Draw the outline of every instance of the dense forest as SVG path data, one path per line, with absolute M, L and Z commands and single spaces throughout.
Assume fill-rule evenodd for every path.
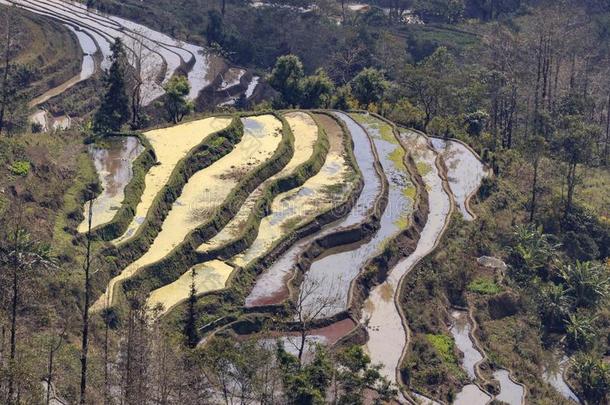
M 39 103 L 33 101 L 79 73 L 81 54 L 73 25 L 49 15 L 41 7 L 62 9 L 61 0 L 43 0 L 38 11 L 0 0 L 0 403 L 143 404 L 263 403 L 267 404 L 454 403 L 466 385 L 476 385 L 491 403 L 508 403 L 498 372 L 505 371 L 522 392 L 519 404 L 608 404 L 610 393 L 610 2 L 603 0 L 372 0 L 362 3 L 328 0 L 297 0 L 253 2 L 245 0 L 88 0 L 82 7 L 130 20 L 176 39 L 176 46 L 160 40 L 154 45 L 181 55 L 179 46 L 202 49 L 218 73 L 192 98 L 189 71 L 195 62 L 177 64 L 174 74 L 154 78 L 161 95 L 146 103 L 145 53 L 158 49 L 140 39 L 139 55 L 130 40 L 116 39 L 105 54 L 91 53 L 96 72 Z M 423 233 L 416 213 L 410 220 L 411 230 L 382 245 L 382 253 L 363 267 L 348 290 L 357 298 L 344 317 L 318 317 L 339 303 L 337 296 L 308 305 L 322 286 L 308 283 L 304 268 L 324 256 L 325 245 L 318 245 L 291 279 L 289 299 L 258 311 L 245 304 L 264 266 L 238 266 L 239 252 L 255 242 L 274 206 L 274 197 L 325 171 L 319 157 L 333 154 L 332 127 L 346 132 L 350 125 L 323 121 L 339 110 L 378 119 L 377 130 L 389 121 L 397 134 L 408 128 L 435 139 L 467 145 L 488 170 L 463 214 L 451 202 L 450 216 L 432 250 L 413 265 L 397 285 L 395 302 L 407 332 L 396 376 L 389 377 L 365 344 L 376 332 L 363 320 L 369 294 L 385 282 L 399 258 L 413 254 L 412 235 Z M 295 176 L 272 183 L 280 167 L 256 184 L 247 183 L 254 175 L 232 162 L 233 172 L 221 178 L 233 203 L 198 212 L 198 221 L 210 220 L 211 234 L 200 228 L 189 230 L 161 256 L 109 291 L 116 275 L 154 249 L 164 233 L 163 223 L 196 173 L 211 167 L 236 147 L 248 117 L 279 116 L 278 149 L 300 138 L 287 116 L 308 109 L 328 139 L 320 137 Z M 90 154 L 116 136 L 135 137 L 142 145 L 111 226 L 96 227 L 93 201 L 103 190 Z M 175 159 L 175 172 L 168 170 L 166 186 L 150 197 L 150 208 L 123 244 L 112 244 L 138 219 L 137 208 L 146 194 L 146 174 L 170 161 L 146 135 L 204 119 L 226 120 L 196 152 Z M 242 271 L 231 276 L 226 288 L 202 295 L 193 264 L 221 259 Z M 253 209 L 236 227 L 246 235 L 222 252 L 196 250 L 235 218 L 243 206 Z M 405 158 L 410 189 L 402 194 L 413 199 L 434 195 L 416 155 Z M 482 355 L 471 376 L 461 365 L 469 355 L 458 345 L 454 315 L 468 318 L 471 346 Z M 186 297 L 168 308 L 150 306 L 150 296 L 185 273 Z M 311 344 L 310 339 L 319 330 L 349 319 L 357 327 L 331 345 Z M 356 185 L 365 171 L 355 150 L 336 154 L 360 167 L 340 181 Z M 450 155 L 435 166 L 445 188 L 452 184 Z M 559 378 L 574 397 L 565 396 L 548 377 L 551 363 L 560 363 Z M 52 118 L 51 130 L 31 117 L 40 110 Z M 230 70 L 241 71 L 234 92 L 226 89 Z M 340 196 L 346 186 L 325 184 L 325 195 Z M 356 119 L 359 127 L 372 131 L 370 121 Z M 273 148 L 267 161 L 283 159 Z M 296 146 L 281 165 L 298 155 Z M 285 232 L 296 220 L 272 231 Z M 362 228 L 373 233 L 381 226 L 377 224 Z M 109 300 L 101 310 L 95 307 L 102 298 Z M 298 231 L 288 244 L 300 244 Z M 64 115 L 72 125 L 61 127 Z M 251 194 L 259 199 L 247 206 Z

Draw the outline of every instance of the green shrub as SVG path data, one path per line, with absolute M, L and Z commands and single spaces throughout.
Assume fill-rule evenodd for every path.
M 15 161 L 11 166 L 10 170 L 14 175 L 21 176 L 25 176 L 29 173 L 30 169 L 30 162 L 28 161 Z
M 497 285 L 494 281 L 486 278 L 477 278 L 468 285 L 468 290 L 480 294 L 493 295 L 497 294 L 502 291 L 501 286 Z

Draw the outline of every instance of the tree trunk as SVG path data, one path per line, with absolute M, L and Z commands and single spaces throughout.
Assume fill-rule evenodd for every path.
M 302 364 L 302 358 L 306 342 L 307 332 L 306 334 L 306 329 L 307 328 L 303 327 L 300 332 L 301 332 L 300 342 L 298 354 L 299 363 Z
M 607 166 L 608 164 L 608 154 L 610 151 L 610 91 L 608 94 L 608 105 L 606 115 L 606 141 L 604 147 L 604 159 L 603 157 L 604 165 Z
M 50 404 L 51 385 L 52 383 L 53 369 L 54 353 L 54 349 L 55 348 L 51 347 L 49 353 L 48 369 L 47 384 L 46 401 L 46 405 Z
M 13 403 L 14 389 L 14 370 L 16 354 L 16 334 L 18 299 L 19 290 L 18 289 L 18 273 L 17 266 L 14 262 L 13 266 L 12 295 L 11 314 L 11 329 L 10 352 L 10 369 L 8 383 L 8 399 L 9 403 Z
M 81 373 L 80 396 L 80 404 L 82 405 L 86 404 L 87 367 L 88 345 L 89 319 L 88 315 L 90 294 L 90 276 L 91 254 L 91 233 L 93 213 L 92 205 L 93 203 L 93 198 L 89 202 L 88 222 L 87 241 L 85 264 L 84 268 L 85 272 L 85 300 L 83 310 L 82 348 L 81 359 Z
M 537 200 L 537 188 L 538 174 L 539 162 L 540 158 L 538 155 L 533 162 L 534 174 L 532 186 L 532 199 L 531 203 L 530 212 L 529 222 L 533 222 L 535 215 L 536 206 Z
M 4 64 L 4 69 L 2 83 L 2 94 L 1 92 L 2 99 L 0 103 L 0 135 L 4 127 L 4 118 L 9 95 L 7 90 L 10 64 L 11 33 L 11 18 L 7 13 L 7 18 L 5 43 Z
M 104 404 L 106 405 L 110 404 L 109 376 L 109 352 L 108 348 L 109 334 L 109 326 L 108 313 L 106 313 L 104 337 Z M 106 298 L 109 300 L 109 297 Z M 108 305 L 105 307 L 108 308 Z
M 577 163 L 573 162 L 570 162 L 568 170 L 567 179 L 567 193 L 565 211 L 564 216 L 566 217 L 570 212 L 572 207 L 574 191 L 576 184 L 576 175 Z

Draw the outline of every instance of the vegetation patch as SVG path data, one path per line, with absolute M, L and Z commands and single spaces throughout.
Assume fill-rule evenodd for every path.
M 27 175 L 30 171 L 30 162 L 28 161 L 16 161 L 11 165 L 10 169 L 13 174 L 17 176 L 27 176 Z
M 499 293 L 503 291 L 503 288 L 490 279 L 489 278 L 479 277 L 472 281 L 467 287 L 469 291 L 480 294 L 490 295 L 494 295 Z
M 455 354 L 455 343 L 451 337 L 443 334 L 426 334 L 426 339 L 432 346 L 436 351 L 439 356 L 442 360 L 444 362 L 452 364 L 457 364 L 458 360 Z

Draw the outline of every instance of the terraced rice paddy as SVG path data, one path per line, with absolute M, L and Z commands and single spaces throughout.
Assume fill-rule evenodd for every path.
M 500 392 L 495 398 L 495 400 L 504 402 L 510 405 L 520 405 L 523 403 L 524 393 L 524 388 L 520 385 L 516 383 L 511 379 L 508 370 L 501 369 L 494 372 L 493 375 L 494 378 L 499 381 L 500 385 Z
M 211 222 L 232 192 L 246 184 L 242 181 L 276 156 L 282 138 L 282 121 L 270 114 L 243 118 L 244 134 L 232 151 L 190 177 L 164 219 L 159 232 L 146 252 L 128 265 L 110 281 L 106 291 L 93 306 L 92 310 L 100 310 L 114 298 L 116 287 L 150 265 L 160 266 L 179 247 L 194 250 L 193 257 L 206 257 L 201 263 L 185 265 L 181 277 L 150 292 L 147 303 L 164 313 L 188 299 L 193 284 L 198 295 L 226 288 L 228 280 L 239 271 L 261 272 L 245 302 L 248 308 L 281 303 L 289 297 L 289 285 L 297 265 L 305 264 L 303 282 L 320 286 L 305 301 L 305 308 L 330 297 L 336 297 L 336 305 L 325 309 L 318 318 L 331 317 L 351 308 L 350 293 L 355 279 L 371 260 L 412 226 L 416 199 L 427 195 L 429 210 L 414 251 L 389 269 L 386 280 L 372 289 L 364 301 L 359 325 L 348 318 L 311 331 L 308 343 L 335 344 L 357 326 L 366 327 L 368 336 L 365 348 L 374 364 L 382 364 L 381 373 L 393 383 L 399 384 L 396 370 L 408 342 L 403 317 L 396 302 L 401 281 L 416 264 L 434 249 L 452 212 L 453 197 L 449 190 L 457 190 L 456 202 L 463 215 L 470 215 L 468 200 L 485 174 L 484 167 L 470 149 L 455 141 L 431 140 L 421 133 L 395 127 L 375 115 L 363 114 L 290 112 L 283 114 L 294 135 L 294 153 L 285 165 L 250 188 L 226 224 L 196 249 L 187 243 L 192 232 Z M 120 249 L 123 243 L 139 235 L 138 230 L 180 161 L 215 132 L 228 126 L 232 118 L 208 118 L 167 128 L 152 130 L 144 133 L 160 163 L 151 168 L 144 178 L 145 187 L 134 218 L 124 235 L 112 242 Z M 92 149 L 92 156 L 100 173 L 104 191 L 94 206 L 95 226 L 109 221 L 123 198 L 122 192 L 129 179 L 131 163 L 140 150 L 138 142 L 126 138 L 106 149 Z M 469 339 L 469 326 L 464 314 L 456 314 L 455 324 L 451 329 L 459 349 L 465 353 L 464 367 L 471 379 L 475 379 L 474 364 L 482 358 Z M 512 403 L 523 396 L 523 388 L 510 380 L 503 369 L 493 374 L 501 382 L 502 392 L 497 398 Z M 304 262 L 302 258 L 314 244 L 350 232 L 356 232 L 356 241 L 339 243 Z M 469 384 L 457 395 L 456 404 L 485 403 L 491 398 L 474 384 Z M 321 165 L 289 188 L 267 193 L 287 178 L 292 179 L 313 161 Z M 410 170 L 416 170 L 427 192 L 418 194 Z M 288 349 L 293 333 L 272 332 L 272 338 L 284 340 Z M 312 228 L 307 228 L 312 222 L 331 213 L 338 219 L 325 225 L 329 218 Z M 332 210 L 354 197 L 349 212 L 336 213 Z M 449 182 L 444 178 L 442 159 L 448 160 Z M 327 144 L 321 133 L 328 137 L 328 152 L 319 156 L 319 148 Z M 318 230 L 299 240 L 302 229 Z M 269 211 L 257 212 L 264 200 L 268 205 Z M 408 154 L 416 164 L 407 165 Z M 267 261 L 277 254 L 277 259 L 271 265 Z M 471 178 L 462 181 L 462 173 L 467 173 Z
M 379 250 L 400 217 L 406 213 L 399 211 L 385 211 L 381 218 L 381 227 L 370 241 L 363 240 L 351 245 L 342 246 L 327 252 L 316 260 L 312 262 L 303 282 L 315 287 L 305 300 L 303 305 L 311 311 L 318 301 L 330 298 L 333 303 L 319 313 L 319 317 L 331 316 L 347 308 L 349 304 L 348 299 L 351 284 L 366 262 L 370 258 Z M 377 153 L 373 144 L 380 143 L 380 139 L 375 140 L 375 136 L 369 138 L 364 130 L 349 116 L 342 114 L 337 114 L 349 129 L 354 141 L 354 154 L 363 174 L 364 182 L 364 187 L 354 208 L 344 220 L 327 230 L 327 234 L 362 223 L 375 207 L 377 199 L 381 198 L 382 186 L 383 181 L 380 176 L 375 165 Z M 402 183 L 390 182 L 390 198 L 400 196 L 400 191 L 396 192 L 396 187 L 410 187 L 412 183 Z M 397 201 L 391 201 L 388 205 L 401 206 L 408 210 L 410 202 L 405 200 Z M 402 170 L 406 176 L 406 168 L 400 164 L 389 170 Z M 380 128 L 392 131 L 386 124 L 380 122 Z M 394 172 L 394 178 L 405 179 Z M 389 153 L 385 158 L 386 166 L 389 161 Z M 379 155 L 383 163 L 384 158 Z
M 474 218 L 468 207 L 469 201 L 474 192 L 478 189 L 483 179 L 487 174 L 486 169 L 479 159 L 470 149 L 460 142 L 453 140 L 445 140 L 437 138 L 431 138 L 432 144 L 438 153 L 442 154 L 446 165 L 449 184 L 456 201 L 458 209 L 466 220 L 473 220 Z
M 429 148 L 425 137 L 409 130 L 401 130 L 400 135 L 404 145 L 413 151 L 413 157 L 428 191 L 428 197 L 430 209 L 427 222 L 422 230 L 415 251 L 406 258 L 401 260 L 390 270 L 386 281 L 374 288 L 364 304 L 362 320 L 367 326 L 369 337 L 366 348 L 373 362 L 384 364 L 380 372 L 390 381 L 396 383 L 397 379 L 397 367 L 401 359 L 405 347 L 406 335 L 401 315 L 395 301 L 401 280 L 419 261 L 433 250 L 441 236 L 451 211 L 451 203 L 450 196 L 445 192 L 442 181 L 436 166 L 436 154 Z
M 180 69 L 186 66 L 192 66 L 188 71 L 187 76 L 191 87 L 188 98 L 194 101 L 203 89 L 211 84 L 214 79 L 222 70 L 223 60 L 207 52 L 203 47 L 179 41 L 143 25 L 116 16 L 108 16 L 91 9 L 80 3 L 61 0 L 0 0 L 0 4 L 13 5 L 34 13 L 54 19 L 76 30 L 85 55 L 82 72 L 79 77 L 57 87 L 70 86 L 89 77 L 93 66 L 91 55 L 99 51 L 102 60 L 101 69 L 107 69 L 110 65 L 111 45 L 116 38 L 120 38 L 126 47 L 130 64 L 140 72 L 143 83 L 141 94 L 143 104 L 147 105 L 164 93 L 162 86 Z M 92 50 L 91 43 L 94 43 L 96 50 Z
M 205 119 L 191 122 L 172 127 L 149 131 L 143 134 L 151 144 L 156 155 L 158 164 L 151 168 L 145 178 L 145 188 L 140 201 L 136 208 L 134 217 L 127 229 L 122 235 L 113 241 L 116 246 L 130 239 L 137 231 L 144 220 L 156 196 L 167 183 L 177 163 L 182 159 L 194 148 L 201 143 L 211 134 L 228 126 L 231 118 L 207 118 Z
M 319 215 L 328 211 L 345 201 L 355 186 L 354 182 L 355 177 L 347 160 L 345 148 L 346 143 L 342 133 L 338 134 L 334 131 L 328 134 L 330 146 L 325 162 L 320 171 L 301 186 L 278 195 L 274 200 L 271 207 L 271 214 L 265 217 L 261 222 L 257 238 L 247 250 L 234 257 L 231 261 L 241 267 L 247 266 L 267 252 L 287 234 L 313 220 Z
M 466 311 L 458 311 L 456 310 L 451 313 L 453 323 L 450 329 L 457 348 L 463 353 L 463 357 L 461 361 L 463 369 L 467 372 L 469 378 L 474 381 L 477 377 L 475 371 L 476 364 L 482 360 L 483 356 L 476 349 L 470 337 L 470 332 L 471 328 L 468 319 L 468 315 Z M 453 405 L 475 405 L 479 404 L 483 405 L 489 402 L 491 398 L 488 394 L 483 392 L 476 384 L 472 383 L 466 385 L 456 396 Z
M 294 146 L 294 153 L 292 158 L 282 170 L 265 181 L 250 194 L 238 212 L 226 226 L 216 235 L 198 248 L 198 252 L 203 252 L 218 248 L 235 239 L 243 230 L 245 224 L 259 200 L 272 182 L 278 179 L 292 174 L 295 169 L 310 159 L 313 153 L 315 144 L 318 138 L 318 128 L 310 116 L 305 113 L 299 112 L 286 114 L 285 118 L 294 134 L 299 134 L 295 137 Z
M 161 231 L 145 254 L 125 268 L 121 273 L 110 281 L 106 293 L 109 297 L 113 297 L 113 288 L 118 281 L 127 279 L 136 273 L 139 269 L 163 258 L 174 248 L 183 241 L 188 234 L 200 225 L 207 222 L 229 194 L 239 183 L 239 181 L 269 159 L 278 147 L 282 138 L 281 133 L 281 122 L 271 114 L 243 119 L 245 129 L 243 137 L 231 152 L 204 169 L 194 174 L 185 185 L 179 198 L 174 203 L 163 223 Z M 230 120 L 226 119 L 208 118 L 209 124 L 216 126 L 221 125 L 226 126 Z M 101 297 L 96 304 L 97 309 L 101 309 L 106 302 L 105 297 Z M 167 136 L 168 132 L 173 133 L 179 126 L 159 131 Z
M 137 137 L 112 137 L 104 140 L 104 144 L 100 146 L 93 144 L 88 149 L 101 182 L 102 192 L 93 202 L 92 229 L 111 221 L 124 198 L 124 189 L 131 180 L 133 175 L 132 164 L 144 149 Z M 78 231 L 82 233 L 86 232 L 88 228 L 89 204 L 85 204 L 84 221 L 78 226 Z
M 354 177 L 345 155 L 343 132 L 328 133 L 330 147 L 324 164 L 318 173 L 306 180 L 302 186 L 284 192 L 275 197 L 271 205 L 271 213 L 263 218 L 259 224 L 257 237 L 246 250 L 226 260 L 233 267 L 246 267 L 265 256 L 278 243 L 293 231 L 313 220 L 317 216 L 329 210 L 336 204 L 344 201 L 354 186 L 349 180 Z M 314 150 L 313 145 L 318 136 L 318 128 L 311 116 L 303 113 L 290 113 L 285 116 L 295 136 L 295 153 L 292 159 L 280 173 L 267 181 L 271 181 L 290 174 L 300 165 L 310 158 Z M 188 271 L 178 281 L 152 292 L 149 302 L 151 306 L 161 304 L 168 309 L 187 298 L 189 293 L 187 281 L 190 276 Z M 239 226 L 248 215 L 256 200 L 267 185 L 263 183 L 247 200 L 247 208 L 242 208 L 236 216 L 221 233 L 200 248 L 204 250 L 221 246 L 237 234 Z M 328 185 L 341 184 L 339 190 L 328 191 Z M 196 293 L 201 294 L 212 290 L 198 288 Z M 202 281 L 209 275 L 205 272 L 200 272 Z M 194 267 L 206 267 L 208 262 Z M 229 274 L 225 273 L 227 279 Z
M 298 258 L 309 244 L 315 239 L 362 222 L 365 218 L 368 212 L 374 208 L 376 199 L 381 191 L 382 180 L 376 170 L 375 164 L 376 160 L 371 141 L 363 129 L 347 115 L 342 113 L 335 113 L 335 116 L 345 124 L 351 136 L 354 147 L 354 155 L 364 181 L 364 186 L 353 208 L 347 216 L 326 227 L 320 232 L 303 239 L 295 244 L 287 251 L 263 274 L 259 278 L 253 289 L 247 298 L 245 303 L 248 308 L 262 305 L 277 304 L 288 297 L 288 289 L 287 284 L 292 274 Z M 332 125 L 323 115 L 318 115 L 321 124 Z
M 316 345 L 332 346 L 354 329 L 357 325 L 350 319 L 345 319 L 324 327 L 310 330 L 306 338 L 303 354 L 303 358 L 306 363 L 314 357 Z M 282 341 L 284 347 L 287 352 L 297 356 L 300 345 L 300 334 L 293 332 L 289 333 L 277 332 L 271 332 L 261 341 L 272 348 L 278 340 Z

